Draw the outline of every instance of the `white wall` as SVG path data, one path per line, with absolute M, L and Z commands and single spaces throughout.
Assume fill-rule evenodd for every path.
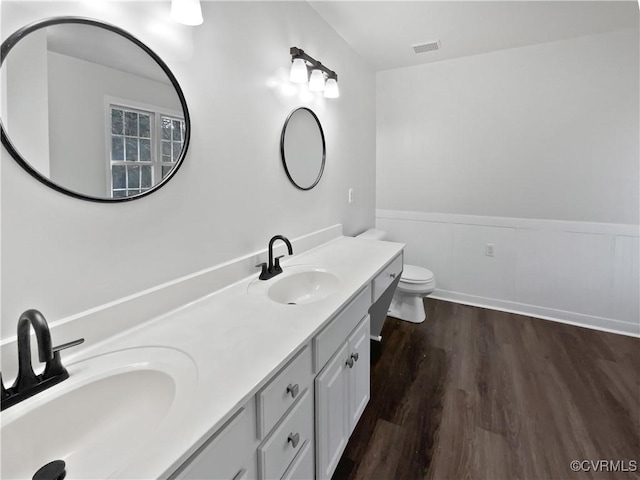
M 501 51 L 422 66 L 381 72 L 377 76 L 377 226 L 391 232 L 391 239 L 407 243 L 406 262 L 423 265 L 435 271 L 438 285 L 437 297 L 626 333 L 640 334 L 640 273 L 639 264 L 640 152 L 638 30 L 629 30 Z M 495 245 L 495 257 L 484 255 L 487 242 Z
M 108 197 L 107 161 L 108 157 L 105 146 L 105 96 L 134 101 L 178 112 L 182 110 L 173 86 L 94 63 L 49 51 L 49 95 L 49 116 L 51 178 L 54 182 L 64 185 L 77 192 L 100 197 Z
M 377 206 L 382 209 L 595 222 L 637 224 L 640 215 L 639 162 L 638 29 L 617 32 L 489 53 L 421 66 L 381 72 L 377 75 Z
M 343 223 L 346 235 L 354 233 L 374 224 L 375 150 L 375 76 L 332 29 L 305 2 L 202 2 L 205 24 L 195 28 L 178 25 L 168 20 L 170 2 L 76 2 L 67 4 L 1 2 L 3 36 L 32 21 L 54 15 L 77 15 L 98 18 L 125 28 L 144 41 L 165 60 L 183 87 L 192 120 L 192 141 L 186 161 L 171 182 L 147 198 L 119 204 L 100 204 L 76 200 L 44 187 L 20 168 L 3 150 L 1 184 L 2 338 L 14 334 L 17 317 L 26 308 L 38 308 L 52 321 L 166 281 L 266 247 L 270 237 L 276 233 L 294 237 L 336 223 Z M 289 184 L 279 157 L 280 130 L 290 110 L 301 105 L 311 106 L 324 126 L 327 145 L 327 166 L 318 187 L 306 193 Z M 307 98 L 287 82 L 291 46 L 301 47 L 339 73 L 341 96 L 338 100 Z M 348 205 L 347 188 L 354 187 L 356 203 Z
M 48 102 L 47 75 L 47 56 L 46 47 L 47 39 L 43 31 L 34 33 L 15 46 L 7 57 L 3 70 L 12 73 L 2 79 L 7 82 L 6 87 L 6 116 L 2 118 L 6 129 L 10 134 L 13 145 L 24 157 L 29 159 L 29 163 L 46 176 L 50 172 L 49 153 L 49 134 L 47 114 Z M 10 101 L 14 98 L 21 98 L 20 102 Z

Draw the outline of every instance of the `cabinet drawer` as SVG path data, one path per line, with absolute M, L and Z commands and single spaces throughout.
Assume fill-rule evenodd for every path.
M 261 479 L 277 479 L 281 478 L 295 457 L 307 441 L 312 442 L 313 438 L 313 404 L 311 390 L 307 388 L 284 420 L 269 436 L 258 449 L 258 464 Z
M 274 426 L 302 393 L 306 389 L 312 384 L 313 378 L 311 351 L 309 346 L 305 346 L 290 363 L 281 370 L 270 383 L 261 390 L 257 395 L 258 436 L 261 440 Z
M 183 466 L 179 472 L 170 478 L 177 479 L 227 479 L 231 480 L 255 477 L 257 464 L 255 452 L 256 441 L 255 428 L 255 405 L 252 398 L 229 422 L 207 440 L 192 456 Z
M 373 281 L 372 303 L 375 303 L 394 280 L 401 275 L 403 268 L 403 256 L 401 252 L 394 260 L 393 259 L 390 263 L 381 273 L 377 275 Z
M 309 480 L 315 478 L 315 470 L 313 453 L 314 451 L 312 441 L 307 441 L 295 458 L 294 460 L 282 478 L 282 480 Z
M 313 340 L 314 351 L 315 355 L 315 373 L 319 372 L 336 351 L 340 347 L 351 332 L 367 313 L 371 303 L 371 288 L 368 284 L 329 324 L 326 328 L 321 331 Z

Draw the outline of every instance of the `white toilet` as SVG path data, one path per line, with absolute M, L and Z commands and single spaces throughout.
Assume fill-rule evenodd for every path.
M 426 313 L 424 307 L 423 298 L 432 293 L 436 289 L 435 275 L 429 270 L 419 266 L 405 264 L 403 270 L 401 277 L 391 303 L 388 315 L 403 320 L 415 323 L 422 323 L 426 318 Z M 375 240 L 384 240 L 387 236 L 387 232 L 377 229 L 369 229 L 356 237 Z

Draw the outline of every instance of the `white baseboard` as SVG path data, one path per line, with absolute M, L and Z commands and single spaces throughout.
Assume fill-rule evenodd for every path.
M 497 299 L 481 297 L 467 294 L 436 289 L 429 297 L 435 299 L 506 312 L 583 327 L 597 330 L 640 338 L 640 325 L 622 321 L 555 309 Z

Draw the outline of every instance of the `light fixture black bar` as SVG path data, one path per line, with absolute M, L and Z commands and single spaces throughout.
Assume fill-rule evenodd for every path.
M 300 58 L 311 64 L 312 68 L 316 68 L 321 70 L 325 72 L 330 78 L 334 78 L 337 82 L 337 74 L 333 71 L 326 67 L 319 61 L 313 58 L 307 54 L 303 50 L 296 47 L 290 47 L 290 53 L 292 56 L 292 61 L 297 58 Z

